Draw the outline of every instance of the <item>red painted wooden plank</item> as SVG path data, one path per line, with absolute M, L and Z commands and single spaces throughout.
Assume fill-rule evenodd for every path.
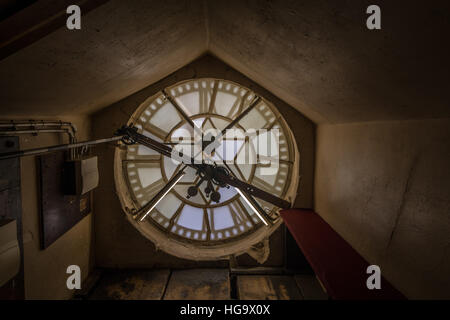
M 370 264 L 359 254 L 313 210 L 296 209 L 281 210 L 281 216 L 310 264 L 327 291 L 328 295 L 333 299 L 405 299 L 405 297 L 388 282 L 385 278 L 381 277 L 381 289 L 377 289 L 369 290 L 366 285 L 367 278 L 371 275 L 366 273 L 367 268 Z

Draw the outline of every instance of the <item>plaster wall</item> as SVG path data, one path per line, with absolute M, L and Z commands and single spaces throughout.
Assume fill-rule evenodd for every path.
M 450 119 L 391 122 L 375 122 L 339 125 L 319 125 L 317 135 L 317 156 L 315 179 L 315 209 L 328 223 L 371 263 L 379 265 L 384 276 L 409 298 L 420 299 L 429 299 L 450 298 L 450 278 L 448 273 L 450 269 L 450 168 Z
M 22 208 L 24 243 L 25 299 L 67 299 L 72 297 L 73 291 L 67 289 L 66 282 L 68 275 L 66 271 L 69 265 L 80 265 L 82 280 L 86 279 L 93 264 L 92 239 L 92 212 L 53 243 L 45 250 L 40 249 L 39 207 L 40 201 L 38 187 L 39 181 L 35 156 L 21 157 L 21 180 Z M 53 133 L 41 133 L 36 136 L 30 135 L 20 135 L 20 149 L 26 149 L 42 147 L 69 142 L 67 136 Z M 71 122 L 77 126 L 77 140 L 82 141 L 88 139 L 90 135 L 90 122 L 88 117 L 71 116 L 57 119 Z

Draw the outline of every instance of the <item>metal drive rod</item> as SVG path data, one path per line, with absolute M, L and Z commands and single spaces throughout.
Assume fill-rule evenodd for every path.
M 41 121 L 10 121 L 12 122 L 4 121 L 0 121 L 0 127 L 20 127 L 39 126 L 68 126 L 73 127 L 72 123 L 68 122 L 50 121 L 45 121 L 39 120 Z
M 80 147 L 105 143 L 121 140 L 123 136 L 114 136 L 116 137 L 87 141 L 69 144 L 65 144 L 47 147 L 16 151 L 14 152 L 0 153 L 0 160 L 18 157 L 44 154 L 50 152 L 75 148 Z
M 59 127 L 61 130 L 64 126 L 69 128 L 63 130 L 67 130 L 69 135 L 74 138 L 77 131 L 76 127 L 70 122 L 55 121 L 33 120 L 28 121 L 10 121 L 6 122 L 4 121 L 0 121 L 0 131 L 2 128 L 9 129 L 13 132 L 16 132 L 17 128 L 22 127 L 27 127 L 31 130 L 37 130 L 46 129 L 55 129 L 49 127 Z M 4 131 L 10 131 L 6 130 Z
M 68 130 L 70 129 L 46 129 L 42 130 L 18 130 L 10 131 L 12 130 L 4 131 L 0 131 L 0 135 L 6 135 L 25 134 L 29 134 L 48 133 L 68 133 Z

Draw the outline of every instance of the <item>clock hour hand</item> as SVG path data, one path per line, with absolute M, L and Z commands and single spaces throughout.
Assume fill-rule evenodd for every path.
M 278 207 L 285 209 L 290 208 L 291 206 L 290 202 L 265 191 L 245 182 L 240 180 L 233 176 L 229 174 L 227 174 L 222 171 L 216 171 L 216 178 L 221 182 L 235 187 L 239 189 L 243 192 L 252 196 L 259 198 L 275 205 Z
M 131 126 L 123 126 L 115 132 L 115 135 L 123 136 L 122 141 L 126 144 L 131 144 L 138 143 L 143 145 L 159 153 L 164 156 L 168 157 L 181 162 L 188 166 L 198 169 L 198 164 L 195 163 L 194 159 L 180 152 L 178 152 L 173 148 L 165 144 L 159 142 L 153 139 L 138 132 L 138 128 Z

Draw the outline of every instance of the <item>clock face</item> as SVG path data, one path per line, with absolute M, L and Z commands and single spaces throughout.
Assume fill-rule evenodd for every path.
M 225 165 L 237 178 L 277 196 L 292 201 L 296 192 L 298 171 L 298 154 L 291 132 L 280 114 L 271 103 L 262 98 L 255 104 L 255 92 L 227 80 L 205 78 L 185 81 L 164 89 L 165 93 L 173 98 L 182 111 L 178 110 L 162 91 L 144 101 L 128 122 L 138 128 L 138 132 L 169 145 L 179 151 L 197 157 L 202 156 L 204 161 L 212 164 Z M 119 197 L 132 223 L 146 236 L 171 253 L 186 258 L 196 255 L 192 252 L 187 252 L 179 248 L 198 250 L 222 248 L 218 251 L 207 250 L 208 256 L 197 255 L 195 257 L 212 258 L 234 253 L 243 247 L 237 243 L 247 238 L 254 242 L 271 233 L 280 223 L 267 228 L 233 186 L 225 189 L 214 186 L 221 196 L 219 202 L 213 202 L 205 191 L 207 183 L 201 181 L 194 168 L 184 168 L 185 175 L 178 182 L 159 202 L 143 221 L 137 221 L 131 217 L 132 210 L 138 210 L 150 201 L 184 165 L 176 160 L 164 156 L 142 145 L 124 146 L 116 152 L 115 178 Z M 202 152 L 202 141 L 209 140 L 214 137 L 250 106 L 251 110 L 234 125 L 233 135 L 227 133 L 219 140 L 220 144 L 212 153 Z M 262 200 L 255 198 L 264 210 L 275 216 L 278 208 Z M 199 185 L 198 194 L 187 199 L 188 187 Z M 181 113 L 188 116 L 197 128 L 196 132 Z M 170 239 L 170 245 L 166 245 L 164 239 Z

